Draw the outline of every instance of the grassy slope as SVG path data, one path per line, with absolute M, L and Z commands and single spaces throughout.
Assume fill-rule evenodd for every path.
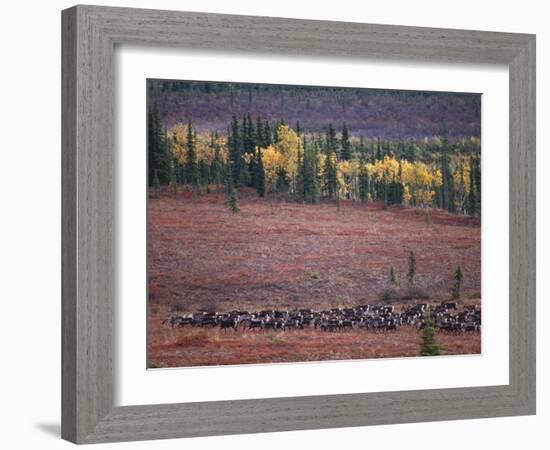
M 150 359 L 161 365 L 197 365 L 242 362 L 262 362 L 415 355 L 418 347 L 418 336 L 414 330 L 403 330 L 385 338 L 349 335 L 320 337 L 318 332 L 292 331 L 274 340 L 270 334 L 233 335 L 217 331 L 181 330 L 159 325 L 176 303 L 189 313 L 205 307 L 227 312 L 234 308 L 256 310 L 267 308 L 289 309 L 303 307 L 318 309 L 377 302 L 386 287 L 390 265 L 395 267 L 398 282 L 393 289 L 394 301 L 402 305 L 408 292 L 405 277 L 409 250 L 417 253 L 417 274 L 415 284 L 417 291 L 430 296 L 430 302 L 449 299 L 454 267 L 460 263 L 464 274 L 463 295 L 466 302 L 480 302 L 480 226 L 478 220 L 450 215 L 440 211 L 431 211 L 428 219 L 423 211 L 401 208 L 383 209 L 376 205 L 343 204 L 340 212 L 331 204 L 308 206 L 257 198 L 252 192 L 240 191 L 241 214 L 233 215 L 225 208 L 223 195 L 207 194 L 195 201 L 185 192 L 149 199 L 149 303 Z M 446 337 L 448 353 L 480 352 L 479 334 L 460 338 Z

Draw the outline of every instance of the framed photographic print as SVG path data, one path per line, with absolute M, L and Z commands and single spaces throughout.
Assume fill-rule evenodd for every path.
M 530 414 L 535 412 L 535 40 L 532 35 L 85 6 L 77 6 L 63 12 L 63 438 L 79 443 L 199 436 Z

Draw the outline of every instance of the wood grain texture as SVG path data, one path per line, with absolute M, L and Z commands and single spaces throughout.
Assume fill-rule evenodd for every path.
M 62 48 L 62 156 L 62 406 L 62 435 L 67 439 L 76 441 L 76 360 L 77 355 L 76 316 L 77 301 L 76 282 L 76 209 L 76 103 L 77 99 L 76 90 L 76 63 L 77 59 L 76 46 L 76 10 L 72 9 L 62 15 L 62 33 L 63 37 Z
M 62 194 L 63 212 L 62 346 L 63 350 L 62 437 L 73 442 L 86 443 L 260 432 L 530 414 L 535 413 L 535 39 L 533 35 L 319 21 L 86 6 L 78 6 L 63 12 L 62 78 L 63 84 Z M 399 59 L 417 61 L 506 64 L 510 71 L 510 384 L 504 386 L 379 393 L 371 393 L 160 405 L 113 407 L 113 335 L 114 285 L 113 240 L 114 194 L 113 55 L 115 45 L 124 43 L 180 47 L 199 50 L 214 50 L 355 59 L 368 58 Z

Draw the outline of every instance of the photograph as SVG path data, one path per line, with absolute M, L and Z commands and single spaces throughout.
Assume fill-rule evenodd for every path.
M 147 368 L 159 368 L 474 354 L 481 354 L 481 94 L 332 87 L 147 79 L 147 293 Z
M 549 157 L 544 158 L 550 100 L 550 31 L 543 1 L 525 0 L 519 8 L 503 7 L 501 2 L 464 1 L 445 9 L 436 0 L 373 2 L 262 2 L 246 0 L 152 1 L 104 0 L 99 5 L 33 0 L 4 3 L 1 32 L 5 70 L 0 71 L 4 115 L 1 237 L 3 320 L 2 439 L 6 449 L 67 450 L 69 445 L 92 445 L 94 449 L 149 450 L 272 450 L 311 448 L 325 450 L 358 444 L 384 449 L 425 450 L 429 443 L 451 450 L 540 448 L 548 439 L 550 392 L 544 370 L 550 368 L 550 338 L 544 309 L 550 289 L 550 242 L 543 231 L 550 228 Z

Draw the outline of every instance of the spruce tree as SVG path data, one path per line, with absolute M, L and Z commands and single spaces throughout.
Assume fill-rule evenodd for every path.
M 222 185 L 223 182 L 224 164 L 223 158 L 221 152 L 221 148 L 219 142 L 219 137 L 217 131 L 216 131 L 213 136 L 214 157 L 213 170 L 213 182 L 218 186 Z
M 416 147 L 413 140 L 411 139 L 407 147 L 406 158 L 407 161 L 411 162 L 411 163 L 416 161 Z
M 162 161 L 161 166 L 163 178 L 163 181 L 165 185 L 170 183 L 172 179 L 174 168 L 172 160 L 173 160 L 171 149 L 171 144 L 170 140 L 168 136 L 168 132 L 166 127 L 164 127 L 164 131 L 162 137 Z
M 469 189 L 468 198 L 468 211 L 469 215 L 476 215 L 477 210 L 476 209 L 476 203 L 475 180 L 475 165 L 472 157 L 471 156 L 469 161 L 470 165 Z
M 460 295 L 461 286 L 463 278 L 463 274 L 460 265 L 458 265 L 455 270 L 453 280 L 452 297 L 453 299 L 457 299 L 461 296 Z
M 441 347 L 437 342 L 435 334 L 435 325 L 433 320 L 428 310 L 424 316 L 424 327 L 422 333 L 422 342 L 420 352 L 420 356 L 436 356 L 440 355 Z
M 232 181 L 232 177 L 230 173 L 225 175 L 226 199 L 226 205 L 229 210 L 234 214 L 240 212 L 239 204 L 238 199 L 237 193 Z
M 481 176 L 480 157 L 475 155 L 474 160 L 474 165 L 475 169 L 474 174 L 475 199 L 475 208 L 477 215 L 481 215 Z
M 186 147 L 187 151 L 186 174 L 187 182 L 195 189 L 198 185 L 198 170 L 196 154 L 196 135 L 193 129 L 192 124 L 190 118 L 188 122 L 187 137 L 187 143 Z
M 295 187 L 294 196 L 298 195 L 299 200 L 305 201 L 306 193 L 306 179 L 305 181 L 306 176 L 305 172 L 306 154 L 307 140 L 305 135 L 302 140 L 302 149 L 298 148 L 297 157 L 297 174 L 295 183 Z M 300 124 L 297 122 L 297 126 Z M 300 137 L 298 134 L 298 138 Z
M 359 145 L 359 149 L 358 150 L 362 159 L 363 158 L 367 155 L 365 155 L 366 151 L 366 147 L 364 143 L 364 138 L 362 134 L 360 137 Z
M 332 123 L 329 123 L 326 133 L 326 151 L 327 155 L 329 155 L 333 153 L 337 154 L 338 152 L 338 144 L 334 127 L 333 127 Z
M 155 183 L 155 177 L 158 181 L 157 169 L 156 164 L 156 156 L 157 148 L 156 150 L 154 135 L 155 137 L 155 126 L 153 118 L 153 108 L 149 108 L 147 118 L 147 152 L 148 160 L 147 164 L 148 168 L 148 187 L 154 187 Z
M 416 257 L 415 252 L 411 250 L 409 254 L 408 261 L 408 267 L 407 278 L 410 284 L 412 284 L 413 283 L 416 272 Z
M 442 204 L 443 208 L 450 212 L 455 213 L 455 207 L 454 182 L 450 159 L 450 151 L 446 128 L 442 144 L 442 157 L 441 162 L 442 184 L 441 188 L 442 196 Z
M 364 161 L 360 161 L 359 178 L 359 198 L 362 203 L 366 202 L 368 198 L 369 182 L 368 172 Z
M 395 201 L 394 199 L 395 204 L 403 204 L 404 186 L 402 183 L 402 163 L 400 159 L 399 163 L 398 174 L 398 179 L 396 180 L 395 193 Z
M 313 204 L 317 203 L 319 200 L 319 181 L 317 171 L 317 162 L 318 152 L 317 143 L 307 144 L 304 148 L 304 196 L 306 203 Z
M 393 266 L 390 267 L 389 278 L 389 282 L 393 284 L 394 283 L 396 282 L 395 270 Z
M 260 115 L 257 116 L 255 131 L 255 146 L 258 146 L 264 148 L 268 146 L 265 142 L 264 137 L 264 130 L 262 121 Z
M 256 141 L 256 137 L 255 128 L 252 121 L 250 113 L 247 113 L 243 120 L 243 151 L 251 155 L 255 154 Z M 256 164 L 256 158 L 252 157 L 250 160 L 247 168 L 249 173 L 249 185 L 253 187 L 257 187 L 256 178 L 257 171 Z
M 179 185 L 185 184 L 185 165 L 179 161 L 179 159 L 174 156 L 173 159 L 173 166 L 175 175 L 176 183 Z M 177 134 L 174 130 L 172 137 L 172 142 L 174 143 L 178 143 Z
M 351 158 L 351 145 L 349 139 L 349 134 L 348 129 L 345 122 L 344 122 L 342 130 L 341 145 L 341 154 L 340 156 L 342 160 L 347 160 L 348 162 Z
M 337 192 L 337 166 L 336 168 L 337 160 L 336 153 L 332 152 L 327 155 L 325 162 L 324 172 L 325 184 L 327 188 L 327 194 L 329 199 L 335 199 Z
M 270 126 L 268 121 L 265 121 L 263 129 L 263 133 L 262 137 L 263 141 L 262 147 L 266 148 L 273 143 L 273 140 Z
M 154 177 L 157 177 L 160 185 L 167 185 L 170 183 L 172 174 L 172 164 L 168 138 L 166 129 L 163 124 L 160 112 L 158 106 L 155 102 L 149 111 L 147 124 L 148 128 L 147 133 L 148 155 L 148 182 L 149 186 L 154 186 Z
M 233 185 L 238 184 L 240 180 L 241 169 L 242 153 L 242 146 L 241 133 L 239 123 L 237 118 L 234 114 L 231 124 L 228 139 L 228 144 L 229 156 L 231 164 L 231 173 Z
M 259 197 L 265 197 L 265 174 L 263 164 L 261 149 L 259 147 L 255 153 L 256 163 L 256 172 L 255 176 L 256 190 Z
M 152 186 L 153 186 L 157 195 L 159 194 L 161 190 L 161 186 L 160 181 L 158 176 L 158 172 L 156 169 L 153 178 Z

